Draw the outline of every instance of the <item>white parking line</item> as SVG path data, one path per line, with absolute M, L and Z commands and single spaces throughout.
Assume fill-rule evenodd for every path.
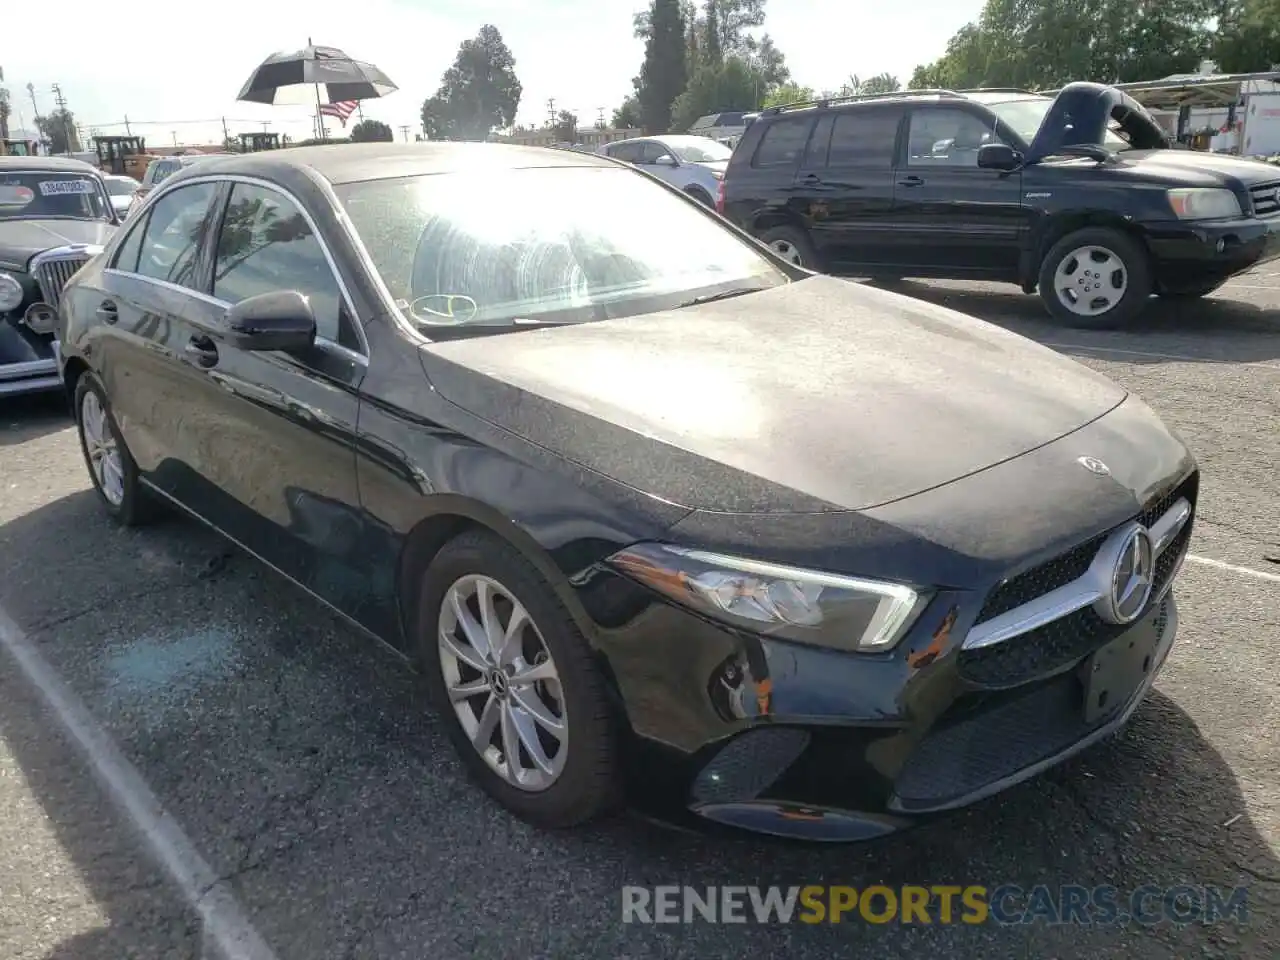
M 224 960 L 275 960 L 274 954 L 254 928 L 225 881 L 221 881 L 177 823 L 165 810 L 135 767 L 126 758 L 76 695 L 69 689 L 13 619 L 0 608 L 0 645 L 7 651 L 65 729 L 83 751 L 106 792 L 138 830 L 148 847 L 177 887 L 185 903 L 203 922 L 204 951 L 199 956 Z
M 1269 290 L 1280 293 L 1280 285 L 1252 284 L 1230 281 L 1223 287 L 1254 289 Z
M 1228 563 L 1203 556 L 1188 554 L 1184 560 L 1232 573 L 1271 582 L 1280 583 L 1280 574 Z
M 1199 357 L 1189 355 L 1117 348 L 1116 347 L 1042 341 L 1043 345 L 1053 349 L 1069 351 L 1073 350 L 1123 356 L 1145 357 L 1153 359 L 1202 363 L 1213 363 L 1264 368 L 1270 370 L 1280 371 L 1280 362 L 1264 361 L 1237 361 L 1226 359 Z

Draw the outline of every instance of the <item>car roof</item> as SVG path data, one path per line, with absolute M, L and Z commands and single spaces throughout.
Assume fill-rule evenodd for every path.
M 376 142 L 357 144 L 346 143 L 286 148 L 218 157 L 207 156 L 200 167 L 199 176 L 235 175 L 260 176 L 269 179 L 291 170 L 309 169 L 334 184 L 473 170 L 516 169 L 546 167 L 614 167 L 614 162 L 596 154 L 511 144 L 471 142 L 426 142 L 407 144 Z
M 0 156 L 0 171 L 15 170 L 46 172 L 67 172 L 82 173 L 89 171 L 100 175 L 101 171 L 89 163 L 71 158 L 62 157 L 24 156 Z

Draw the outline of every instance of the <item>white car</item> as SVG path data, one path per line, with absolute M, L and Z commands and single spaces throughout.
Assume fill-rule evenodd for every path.
M 610 157 L 634 164 L 709 206 L 713 206 L 732 150 L 712 138 L 690 135 L 672 135 L 616 141 L 605 146 L 601 152 Z
M 125 220 L 132 203 L 134 195 L 140 185 L 138 181 L 128 176 L 107 174 L 103 177 L 113 209 L 120 220 Z

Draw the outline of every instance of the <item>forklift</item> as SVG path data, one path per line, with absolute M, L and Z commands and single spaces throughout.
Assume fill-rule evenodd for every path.
M 131 136 L 98 136 L 94 138 L 99 168 L 103 173 L 128 176 L 141 181 L 148 165 L 153 158 L 146 152 L 145 138 Z
M 279 149 L 281 148 L 280 134 L 275 132 L 263 132 L 242 133 L 237 136 L 240 142 L 240 152 L 248 153 Z

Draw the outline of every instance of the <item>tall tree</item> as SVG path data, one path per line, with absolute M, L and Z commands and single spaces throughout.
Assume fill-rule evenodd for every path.
M 393 142 L 395 137 L 389 124 L 373 119 L 364 119 L 354 125 L 349 136 L 350 142 Z
M 687 88 L 676 101 L 673 108 L 673 127 L 677 130 L 686 131 L 699 117 L 717 112 L 754 110 L 760 106 L 759 100 L 766 92 L 762 86 L 760 76 L 744 58 L 729 55 L 719 66 L 708 64 L 701 65 L 691 78 Z
M 563 110 L 558 113 L 555 123 L 552 128 L 557 140 L 570 143 L 577 143 L 578 117 L 570 111 Z
M 864 94 L 879 94 L 896 92 L 902 88 L 898 78 L 886 72 L 867 79 L 861 86 L 860 92 Z
M 815 97 L 813 89 L 793 83 L 784 83 L 771 90 L 763 100 L 762 107 L 767 107 L 785 104 L 812 101 Z
M 637 91 L 642 127 L 649 134 L 665 132 L 670 128 L 672 104 L 685 88 L 687 80 L 685 25 L 679 0 L 653 0 L 650 12 L 650 25 Z
M 707 0 L 705 17 L 699 61 L 699 65 L 719 66 L 722 61 L 723 57 L 716 0 Z
M 514 122 L 522 93 L 522 86 L 516 75 L 514 58 L 496 27 L 486 23 L 474 38 L 462 42 L 453 65 L 444 73 L 437 93 L 423 104 L 422 113 L 423 130 L 429 139 L 483 140 L 496 128 L 510 127 Z
M 1218 15 L 1218 33 L 1214 47 L 1214 54 L 1223 70 L 1229 72 L 1246 72 L 1267 70 L 1280 62 L 1280 0 L 1222 0 Z
M 612 126 L 616 129 L 630 129 L 640 127 L 641 123 L 639 104 L 634 94 L 625 99 L 622 103 L 614 112 L 612 118 Z
M 36 118 L 35 122 L 43 138 L 49 141 L 50 152 L 56 154 L 81 151 L 81 146 L 73 113 L 65 109 L 56 109 L 46 115 Z

